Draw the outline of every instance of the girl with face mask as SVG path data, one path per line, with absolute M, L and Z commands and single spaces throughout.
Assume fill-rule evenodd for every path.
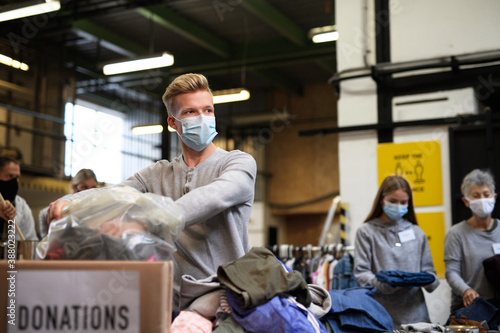
M 463 204 L 471 210 L 472 217 L 454 225 L 447 234 L 445 240 L 445 251 L 444 256 L 446 271 L 446 278 L 452 290 L 451 311 L 452 313 L 461 308 L 470 306 L 475 298 L 480 296 L 493 303 L 500 304 L 500 299 L 495 299 L 495 293 L 493 288 L 487 281 L 482 263 L 486 259 L 500 253 L 500 229 L 498 225 L 498 219 L 492 218 L 492 213 L 496 202 L 495 184 L 492 174 L 487 171 L 475 169 L 464 177 L 461 187 Z
M 399 330 L 401 325 L 420 322 L 430 322 L 424 296 L 420 286 L 395 287 L 390 284 L 379 279 L 376 274 L 382 271 L 401 271 L 408 274 L 420 274 L 424 271 L 434 281 L 424 287 L 429 293 L 436 289 L 439 284 L 427 240 L 427 236 L 417 224 L 413 205 L 412 192 L 408 183 L 404 178 L 397 176 L 388 176 L 382 183 L 375 198 L 371 211 L 363 224 L 359 228 L 356 233 L 355 246 L 354 276 L 361 286 L 376 286 L 375 299 L 383 305 L 393 320 L 393 328 Z

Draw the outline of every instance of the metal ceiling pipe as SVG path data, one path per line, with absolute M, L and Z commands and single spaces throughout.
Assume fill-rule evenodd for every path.
M 335 74 L 328 80 L 329 84 L 335 85 L 337 83 L 341 81 L 371 76 L 375 77 L 378 75 L 386 75 L 405 72 L 421 70 L 437 68 L 444 68 L 449 67 L 452 69 L 459 69 L 460 66 L 486 64 L 500 61 L 500 50 L 494 50 L 490 51 L 480 52 L 470 54 L 466 54 L 443 57 L 396 63 L 381 63 L 371 67 L 372 68 L 355 68 L 346 70 Z M 348 75 L 351 73 L 356 73 L 354 74 Z

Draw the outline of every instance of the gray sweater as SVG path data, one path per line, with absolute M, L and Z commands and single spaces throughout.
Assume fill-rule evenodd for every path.
M 354 275 L 358 283 L 362 286 L 373 286 L 377 287 L 375 299 L 383 305 L 393 319 L 393 329 L 400 329 L 400 324 L 405 324 L 430 321 L 423 293 L 421 287 L 414 287 L 396 288 L 379 281 L 374 274 L 383 270 L 398 270 L 408 272 L 425 272 L 436 275 L 432 258 L 425 233 L 416 225 L 402 219 L 396 222 L 384 222 L 378 219 L 374 219 L 362 224 L 357 231 L 355 242 L 355 256 Z M 416 238 L 405 242 L 400 242 L 398 232 L 412 230 Z M 440 282 L 436 277 L 436 281 L 425 289 L 430 292 L 436 289 Z
M 182 292 L 179 288 L 182 275 L 188 274 L 195 279 L 203 279 L 216 274 L 219 265 L 239 258 L 249 251 L 248 234 L 248 224 L 254 197 L 254 187 L 256 175 L 256 163 L 252 156 L 238 150 L 228 151 L 218 148 L 205 161 L 193 168 L 187 167 L 181 155 L 171 162 L 163 160 L 141 170 L 117 186 L 130 186 L 144 193 L 154 193 L 172 198 L 183 212 L 186 224 L 176 243 L 177 250 L 174 255 L 175 265 L 174 290 L 174 309 L 177 309 Z M 89 190 L 65 197 L 64 200 L 74 200 L 93 191 Z
M 496 219 L 497 227 L 490 231 L 483 231 L 475 229 L 468 225 L 465 220 L 453 226 L 448 232 L 445 239 L 444 257 L 446 272 L 446 278 L 452 290 L 451 312 L 463 307 L 463 295 L 466 290 L 470 288 L 474 290 L 482 297 L 487 300 L 494 297 L 494 291 L 488 282 L 484 274 L 483 261 L 488 258 L 494 255 L 493 246 L 494 243 L 500 243 L 500 228 Z

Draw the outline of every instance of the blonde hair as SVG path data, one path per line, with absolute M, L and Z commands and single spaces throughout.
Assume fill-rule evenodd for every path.
M 405 219 L 414 224 L 417 224 L 417 220 L 415 215 L 413 202 L 412 191 L 410 186 L 408 182 L 403 178 L 399 176 L 387 176 L 384 180 L 380 186 L 376 196 L 374 200 L 372 208 L 368 216 L 365 220 L 365 222 L 381 216 L 383 212 L 382 199 L 387 195 L 399 189 L 401 189 L 407 193 L 409 198 L 408 201 L 408 212 L 404 215 Z
M 202 74 L 188 73 L 180 76 L 173 80 L 166 90 L 162 97 L 162 100 L 167 110 L 168 115 L 170 116 L 174 115 L 176 108 L 175 97 L 182 94 L 187 93 L 194 92 L 200 90 L 205 90 L 212 94 L 212 93 L 209 87 L 208 80 Z

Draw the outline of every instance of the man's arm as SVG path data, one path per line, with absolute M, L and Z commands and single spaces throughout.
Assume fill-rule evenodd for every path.
M 146 183 L 145 185 L 144 179 L 148 177 L 142 176 L 150 173 L 154 165 L 152 165 L 141 170 L 123 182 L 109 187 L 97 188 L 90 189 L 76 193 L 66 195 L 51 203 L 50 202 L 49 208 L 47 214 L 47 218 L 49 225 L 51 221 L 60 219 L 62 217 L 62 213 L 64 209 L 71 201 L 82 198 L 97 191 L 106 190 L 107 188 L 119 186 L 129 186 L 134 188 L 138 190 L 143 193 L 147 192 Z
M 220 176 L 215 179 L 212 183 L 195 189 L 187 193 L 174 202 L 181 208 L 184 215 L 186 223 L 186 227 L 206 220 L 221 212 L 246 202 L 254 197 L 255 182 L 257 169 L 255 161 L 251 155 L 244 153 L 240 153 L 230 157 Z

